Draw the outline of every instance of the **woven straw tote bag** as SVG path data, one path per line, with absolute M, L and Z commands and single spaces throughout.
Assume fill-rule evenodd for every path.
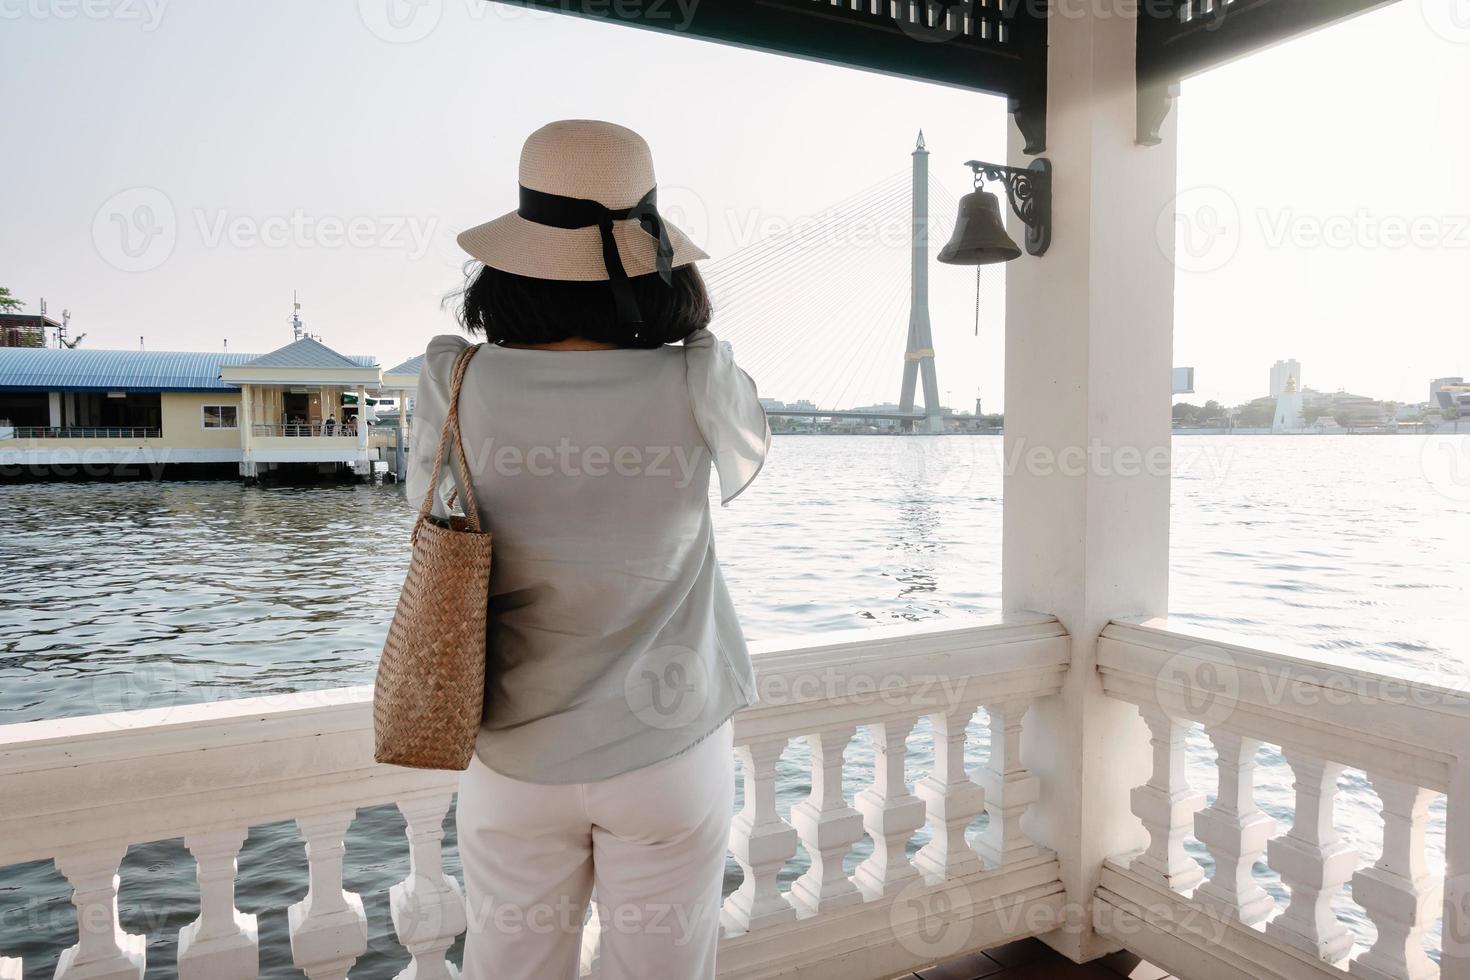
M 482 529 L 473 493 L 473 483 L 460 437 L 458 413 L 459 395 L 467 365 L 478 348 L 477 344 L 462 351 L 454 363 L 447 411 L 428 488 L 413 528 L 411 560 L 379 664 L 374 691 L 373 712 L 376 762 L 416 768 L 459 770 L 467 769 L 481 722 L 486 681 L 486 634 L 492 535 Z M 447 449 L 452 446 L 461 477 L 464 516 L 442 521 L 430 515 Z

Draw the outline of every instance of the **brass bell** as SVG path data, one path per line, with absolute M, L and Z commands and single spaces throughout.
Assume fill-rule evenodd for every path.
M 1006 232 L 998 199 L 995 194 L 981 190 L 976 190 L 963 196 L 959 202 L 958 215 L 951 240 L 938 252 L 938 261 L 949 264 L 976 266 L 1010 261 L 1020 256 L 1022 251 Z

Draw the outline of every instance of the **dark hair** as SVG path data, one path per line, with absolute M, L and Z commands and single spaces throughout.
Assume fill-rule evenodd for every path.
M 672 269 L 672 282 L 667 286 L 657 273 L 630 277 L 632 292 L 644 322 L 636 326 L 620 324 L 609 281 L 566 281 L 525 277 L 474 263 L 467 267 L 465 288 L 459 295 L 457 315 L 461 326 L 470 334 L 483 334 L 488 342 L 498 344 L 548 344 L 576 337 L 631 348 L 652 348 L 681 340 L 710 323 L 713 309 L 702 278 L 693 263 Z

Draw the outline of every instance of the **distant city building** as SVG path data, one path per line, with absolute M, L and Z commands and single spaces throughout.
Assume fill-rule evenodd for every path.
M 40 348 L 46 346 L 46 331 L 59 329 L 63 324 L 43 314 L 2 313 L 0 317 L 0 348 Z
M 1431 382 L 1429 402 L 1431 409 L 1446 409 L 1458 406 L 1462 415 L 1470 416 L 1470 385 L 1462 376 L 1438 378 Z
M 1295 359 L 1277 360 L 1270 371 L 1270 397 L 1279 398 L 1286 390 L 1288 379 L 1294 379 L 1297 390 L 1301 390 L 1303 381 L 1300 361 Z

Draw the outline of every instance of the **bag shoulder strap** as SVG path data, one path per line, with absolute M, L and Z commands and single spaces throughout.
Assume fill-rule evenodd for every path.
M 458 414 L 460 392 L 469 362 L 482 345 L 469 345 L 457 355 L 453 365 L 446 416 L 441 432 L 430 482 L 419 512 L 420 519 L 426 519 L 432 510 L 433 496 L 437 490 L 446 454 L 451 439 L 461 479 L 465 517 L 470 530 L 479 533 L 481 527 L 473 489 L 473 484 L 462 442 Z

